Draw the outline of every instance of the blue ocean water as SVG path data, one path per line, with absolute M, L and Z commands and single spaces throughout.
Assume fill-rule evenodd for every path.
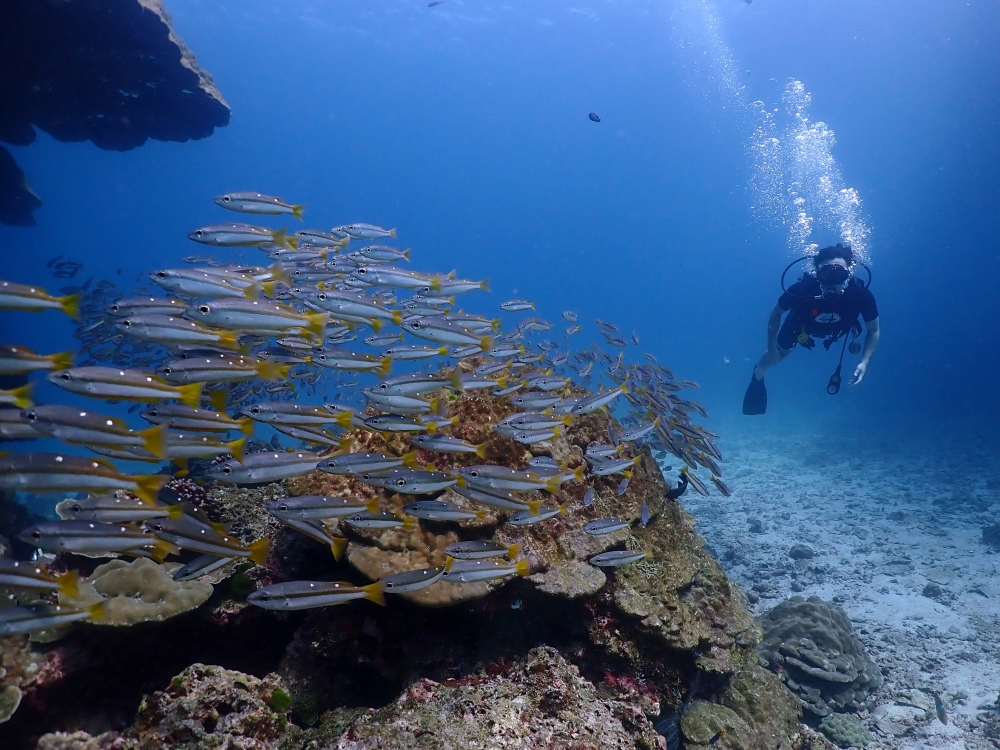
M 930 466 L 942 456 L 983 456 L 982 442 L 995 447 L 1000 399 L 1000 304 L 994 281 L 1000 261 L 1000 106 L 999 7 L 995 2 L 943 3 L 926 0 L 711 0 L 491 3 L 451 0 L 430 9 L 424 2 L 171 0 L 167 6 L 179 33 L 232 107 L 232 122 L 206 139 L 184 143 L 152 142 L 126 153 L 100 151 L 90 143 L 60 144 L 42 133 L 31 147 L 10 149 L 44 202 L 33 228 L 0 227 L 2 278 L 59 288 L 45 264 L 59 253 L 85 264 L 78 278 L 112 279 L 124 290 L 143 285 L 148 270 L 178 266 L 191 253 L 249 259 L 257 251 L 207 250 L 184 237 L 194 227 L 243 218 L 214 206 L 211 198 L 227 191 L 256 190 L 306 204 L 306 226 L 324 228 L 359 220 L 398 229 L 400 247 L 412 247 L 415 268 L 489 279 L 492 292 L 467 306 L 491 314 L 509 297 L 535 300 L 539 315 L 561 326 L 560 311 L 574 309 L 591 329 L 596 318 L 613 321 L 679 376 L 701 384 L 697 397 L 713 415 L 706 426 L 745 449 L 759 434 L 774 451 L 821 453 L 826 445 L 848 475 L 863 471 L 852 458 L 876 458 L 886 464 Z M 811 94 L 810 117 L 837 134 L 831 153 L 844 182 L 859 194 L 883 336 L 864 383 L 831 397 L 824 390 L 838 351 L 797 352 L 767 375 L 770 403 L 765 417 L 744 417 L 739 408 L 753 365 L 764 349 L 766 318 L 779 293 L 779 273 L 797 254 L 789 243 L 787 174 L 779 174 L 769 207 L 754 192 L 753 135 L 760 107 L 773 114 L 783 150 L 790 148 L 782 94 L 791 78 Z M 4 313 L 1 340 L 49 353 L 75 347 L 70 321 L 53 314 Z M 67 402 L 66 394 L 40 382 L 39 402 Z M 811 239 L 826 245 L 843 239 L 834 228 L 817 227 Z
M 747 117 L 727 100 L 727 84 L 711 71 L 722 43 L 750 100 L 776 109 L 788 78 L 800 79 L 813 98 L 810 114 L 837 133 L 833 154 L 847 182 L 862 198 L 884 338 L 865 383 L 832 399 L 822 391 L 836 355 L 798 352 L 769 378 L 772 419 L 842 420 L 871 427 L 902 420 L 956 429 L 997 412 L 998 302 L 987 281 L 996 267 L 997 101 L 987 94 L 997 82 L 997 54 L 988 39 L 1000 19 L 991 3 L 719 1 L 706 7 L 700 2 L 603 2 L 587 8 L 543 1 L 524 6 L 450 2 L 428 9 L 423 3 L 173 2 L 168 8 L 180 33 L 233 108 L 232 123 L 207 139 L 183 144 L 151 142 L 128 153 L 102 152 L 88 143 L 60 144 L 43 135 L 33 147 L 12 149 L 44 203 L 36 228 L 0 227 L 7 275 L 19 281 L 46 281 L 45 262 L 60 252 L 86 263 L 82 276 L 130 279 L 201 250 L 184 237 L 194 226 L 229 219 L 209 200 L 227 189 L 255 189 L 308 204 L 308 225 L 328 226 L 358 219 L 396 227 L 423 267 L 490 279 L 496 302 L 514 294 L 537 300 L 544 316 L 578 308 L 584 321 L 602 316 L 638 333 L 645 347 L 681 374 L 703 383 L 701 398 L 717 418 L 745 426 L 738 409 L 750 367 L 763 349 L 765 323 L 784 264 L 795 257 L 777 220 L 753 214 Z M 4 319 L 19 343 L 48 342 L 41 350 L 67 348 L 68 325 L 45 315 Z

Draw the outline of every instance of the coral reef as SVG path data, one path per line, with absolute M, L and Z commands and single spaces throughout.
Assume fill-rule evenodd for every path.
M 771 669 L 777 672 L 792 691 L 798 696 L 806 710 L 818 717 L 824 717 L 836 712 L 866 709 L 870 695 L 882 685 L 882 674 L 878 667 L 868 656 L 855 636 L 849 619 L 843 609 L 815 597 L 792 596 L 758 618 L 765 635 L 757 650 Z
M 855 715 L 835 713 L 825 717 L 819 725 L 819 730 L 839 747 L 843 748 L 854 747 L 863 748 L 872 740 L 869 732 Z
M 414 683 L 392 704 L 380 710 L 363 713 L 349 725 L 337 743 L 338 750 L 363 750 L 380 747 L 404 750 L 428 747 L 426 736 L 433 737 L 433 747 L 443 750 L 464 750 L 468 748 L 521 748 L 570 747 L 580 750 L 654 750 L 661 745 L 647 715 L 652 707 L 637 694 L 626 694 L 613 698 L 602 697 L 594 685 L 581 677 L 577 669 L 552 648 L 540 647 L 530 651 L 501 676 L 479 671 L 456 683 L 442 684 L 423 679 Z
M 179 565 L 163 566 L 142 557 L 129 562 L 117 559 L 97 567 L 86 581 L 81 581 L 79 596 L 73 599 L 62 597 L 65 603 L 81 607 L 104 601 L 103 613 L 97 623 L 115 626 L 126 626 L 148 621 L 161 621 L 196 608 L 209 599 L 213 592 L 212 584 L 202 581 L 177 582 L 170 575 Z

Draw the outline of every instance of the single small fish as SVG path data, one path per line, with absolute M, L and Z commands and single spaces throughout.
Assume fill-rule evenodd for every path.
M 651 551 L 639 552 L 628 550 L 613 550 L 607 552 L 601 553 L 590 558 L 590 564 L 601 567 L 615 567 L 638 562 L 652 557 Z
M 400 494 L 423 495 L 441 491 L 455 485 L 458 480 L 449 474 L 436 471 L 423 471 L 411 469 L 407 467 L 399 467 L 376 473 L 366 473 L 357 475 L 358 479 L 369 485 L 391 490 Z
M 363 420 L 366 427 L 374 431 L 390 433 L 405 432 L 425 432 L 429 428 L 417 419 L 411 416 L 394 414 L 378 414 Z
M 329 582 L 293 581 L 264 587 L 253 592 L 247 598 L 247 602 L 261 608 L 273 610 L 295 610 L 340 605 L 356 599 L 366 599 L 385 607 L 385 602 L 381 585 L 377 582 L 366 586 L 359 586 L 346 582 Z
M 939 693 L 935 692 L 934 697 L 936 715 L 941 723 L 947 725 L 948 723 L 948 716 Z
M 621 446 L 611 446 L 600 443 L 589 445 L 585 452 L 585 458 L 589 461 L 597 461 L 609 458 L 618 454 L 621 450 Z
M 501 309 L 508 312 L 514 312 L 528 310 L 535 310 L 535 303 L 524 300 L 515 300 L 517 299 L 507 301 L 501 304 Z
M 512 575 L 525 576 L 530 573 L 530 565 L 528 559 L 523 559 L 515 563 L 509 563 L 490 559 L 468 560 L 457 560 L 449 558 L 441 579 L 453 583 L 464 583 L 494 580 L 507 577 Z
M 36 563 L 14 560 L 4 557 L 0 559 L 0 587 L 45 593 L 52 592 L 58 592 L 73 599 L 79 595 L 79 573 L 75 570 L 71 570 L 65 573 L 57 574 L 52 573 Z
M 336 228 L 346 232 L 353 239 L 367 239 L 396 238 L 396 229 L 385 229 L 376 225 L 361 223 L 355 223 Z
M 213 201 L 219 206 L 234 211 L 244 213 L 272 215 L 291 214 L 301 221 L 304 206 L 300 204 L 289 204 L 279 198 L 254 192 L 235 192 L 217 196 Z
M 119 299 L 106 306 L 105 312 L 115 317 L 126 317 L 137 314 L 146 315 L 182 315 L 188 307 L 188 302 L 175 298 L 161 298 L 146 296 Z
M 416 523 L 412 517 L 402 518 L 390 512 L 362 512 L 345 517 L 345 521 L 354 528 L 363 529 L 383 529 L 400 528 L 409 529 L 414 527 Z
M 539 507 L 536 511 L 530 510 L 522 510 L 513 514 L 507 519 L 507 523 L 516 526 L 521 526 L 530 525 L 544 521 L 554 517 L 557 515 L 566 513 L 566 505 L 560 505 L 556 507 L 544 506 Z
M 420 345 L 400 345 L 383 350 L 379 356 L 382 358 L 387 358 L 394 361 L 405 361 L 421 359 L 426 359 L 435 356 L 442 356 L 447 354 L 447 347 L 443 346 L 439 347 L 435 347 Z
M 711 477 L 711 480 L 722 494 L 726 497 L 730 497 L 732 493 L 730 489 L 726 483 L 721 479 L 713 474 Z
M 593 488 L 588 488 L 582 499 L 583 507 L 590 507 L 593 503 L 595 496 L 595 492 Z
M 328 233 L 319 230 L 304 229 L 296 231 L 291 238 L 299 243 L 323 248 L 336 247 L 346 247 L 350 238 L 346 234 Z
M 285 229 L 273 230 L 261 227 L 238 223 L 228 223 L 203 227 L 188 233 L 188 238 L 199 243 L 216 246 L 257 246 L 267 244 L 279 245 L 283 247 L 296 246 L 299 241 L 294 237 L 288 238 Z
M 592 122 L 599 123 L 601 122 L 601 118 L 595 113 L 594 112 L 590 112 L 588 116 L 588 117 Z
M 61 310 L 74 319 L 78 319 L 80 315 L 79 305 L 80 301 L 80 294 L 73 294 L 56 298 L 39 287 L 23 285 L 0 280 L 0 310 L 17 310 L 39 312 L 46 309 L 54 309 Z
M 617 388 L 597 392 L 583 398 L 571 409 L 571 413 L 575 415 L 582 415 L 594 412 L 611 403 L 617 396 L 630 393 L 626 384 L 623 384 Z
M 629 484 L 629 477 L 625 476 L 617 486 L 616 491 L 617 496 L 622 496 L 627 491 Z
M 567 327 L 566 332 L 566 336 L 574 335 L 582 330 L 582 326 L 578 325 Z M 588 373 L 589 371 L 589 365 L 588 367 Z
M 234 332 L 217 330 L 194 321 L 172 316 L 158 315 L 133 315 L 123 318 L 115 324 L 115 328 L 135 338 L 155 342 L 167 347 L 192 346 L 209 346 L 225 349 L 236 349 L 238 345 L 238 335 Z
M 214 555 L 204 554 L 197 557 L 174 572 L 172 576 L 173 580 L 178 581 L 189 581 L 194 580 L 211 573 L 233 562 L 240 558 L 225 557 L 221 557 Z
M 66 499 L 57 504 L 55 509 L 60 518 L 64 520 L 93 521 L 112 524 L 119 524 L 143 521 L 148 519 L 161 517 L 182 518 L 185 509 L 181 504 L 169 505 L 158 502 L 149 502 L 136 498 L 109 496 L 89 496 L 82 499 Z
M 610 518 L 589 522 L 584 528 L 584 532 L 595 536 L 612 533 L 630 527 L 630 522 L 624 519 Z
M 238 430 L 248 436 L 253 434 L 253 422 L 250 418 L 234 419 L 227 414 L 179 404 L 161 404 L 148 407 L 139 413 L 142 418 L 154 424 L 164 424 L 175 430 L 214 432 L 225 432 L 231 430 Z
M 457 485 L 451 490 L 464 498 L 484 505 L 502 510 L 518 511 L 527 510 L 536 514 L 542 503 L 540 500 L 525 502 L 512 493 L 494 490 L 490 491 L 473 487 Z
M 127 490 L 148 501 L 155 502 L 158 491 L 168 478 L 166 475 L 133 476 L 120 473 L 111 463 L 105 460 L 50 453 L 23 453 L 0 456 L 0 489 L 31 492 L 38 494 L 49 492 L 102 492 L 111 493 L 117 490 Z
M 432 8 L 445 3 L 446 0 L 431 0 L 431 2 L 429 2 L 427 6 L 428 8 Z
M 88 620 L 101 621 L 103 617 L 105 602 L 102 601 L 90 607 L 82 609 L 59 605 L 40 604 L 23 607 L 13 606 L 0 608 L 0 637 L 22 633 L 49 630 L 65 626 L 75 622 Z
M 647 527 L 651 519 L 651 512 L 647 502 L 644 500 L 642 505 L 640 521 L 642 526 Z
M 212 466 L 205 474 L 205 478 L 230 484 L 259 484 L 275 482 L 303 475 L 315 470 L 322 459 L 319 455 L 307 452 L 266 452 L 246 455 L 242 462 L 232 459 Z
M 326 409 L 321 407 L 290 402 L 259 402 L 243 409 L 241 413 L 256 421 L 274 425 L 321 426 L 336 424 L 344 428 L 350 428 L 352 412 L 343 412 L 335 414 Z
M 595 476 L 609 476 L 627 471 L 633 466 L 637 464 L 641 461 L 641 456 L 637 456 L 633 458 L 613 459 L 597 461 L 592 462 L 589 472 Z
M 133 526 L 121 524 L 111 524 L 87 521 L 64 520 L 37 524 L 24 530 L 18 535 L 18 539 L 34 547 L 55 553 L 69 553 L 100 557 L 118 554 L 140 555 L 145 553 L 161 561 L 166 555 L 179 553 L 178 547 L 166 540 L 161 540 Z
M 323 496 L 299 496 L 267 501 L 266 506 L 269 513 L 280 520 L 294 519 L 316 521 L 349 516 L 361 510 L 377 514 L 379 502 L 377 498 L 370 499 Z
M 330 548 L 336 562 L 340 562 L 349 543 L 347 538 L 331 534 L 329 529 L 322 520 L 312 520 L 289 517 L 280 519 L 284 525 Z
M 260 565 L 266 564 L 269 554 L 269 542 L 266 537 L 246 546 L 239 540 L 210 525 L 186 517 L 178 520 L 167 518 L 150 519 L 144 522 L 144 527 L 159 539 L 167 542 L 179 548 L 222 557 L 234 557 L 247 558 Z
M 20 375 L 41 370 L 65 370 L 73 365 L 74 356 L 72 352 L 65 352 L 48 355 L 40 355 L 25 347 L 11 346 L 0 346 L 0 375 Z
M 40 432 L 67 443 L 116 447 L 142 447 L 160 460 L 167 457 L 167 425 L 159 425 L 143 430 L 134 430 L 120 419 L 91 412 L 87 410 L 64 405 L 50 404 L 35 407 L 21 412 L 21 418 Z
M 713 746 L 721 739 L 725 737 L 727 733 L 725 729 L 720 729 L 709 741 L 709 745 Z M 747 0 L 748 4 L 751 0 Z
M 710 494 L 708 488 L 702 480 L 697 475 L 690 471 L 688 467 L 684 466 L 681 470 L 682 474 L 687 478 L 693 488 L 700 494 L 707 497 Z
M 444 550 L 445 554 L 455 559 L 486 559 L 506 555 L 512 560 L 516 559 L 520 548 L 520 544 L 504 545 L 489 541 L 467 541 L 450 544 Z
M 425 520 L 434 521 L 455 521 L 477 519 L 482 519 L 486 514 L 481 511 L 472 511 L 446 501 L 430 500 L 411 503 L 404 506 L 403 512 L 408 515 Z
M 415 454 L 411 453 L 398 457 L 372 453 L 345 453 L 324 458 L 317 467 L 321 471 L 333 474 L 343 475 L 380 472 L 406 465 L 412 468 L 416 466 Z
M 486 443 L 475 445 L 453 436 L 434 434 L 424 434 L 411 437 L 411 442 L 419 448 L 435 452 L 458 453 L 471 453 L 481 458 L 485 455 Z
M 161 377 L 137 370 L 122 369 L 115 367 L 85 366 L 68 369 L 62 369 L 47 376 L 48 381 L 71 392 L 86 396 L 110 400 L 143 401 L 151 402 L 175 399 L 192 408 L 198 408 L 204 383 L 196 382 L 184 385 L 172 385 Z
M 397 594 L 410 593 L 426 588 L 440 580 L 445 570 L 445 566 L 406 571 L 383 577 L 378 581 L 384 592 Z

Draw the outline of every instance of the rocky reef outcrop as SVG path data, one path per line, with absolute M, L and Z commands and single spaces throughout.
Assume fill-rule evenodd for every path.
M 199 67 L 192 53 L 175 33 L 161 0 L 76 0 L 72 2 L 37 2 L 33 0 L 4 0 L 0 40 L 0 141 L 20 147 L 32 143 L 38 128 L 64 143 L 88 140 L 101 149 L 126 150 L 142 145 L 148 139 L 175 141 L 203 138 L 229 122 L 230 110 L 208 73 Z M 8 151 L 0 147 L 0 222 L 17 225 L 33 225 L 32 211 L 40 205 Z
M 840 712 L 855 712 L 868 707 L 869 698 L 882 684 L 882 674 L 854 634 L 850 621 L 843 609 L 814 596 L 807 599 L 794 595 L 762 615 L 759 621 L 765 636 L 757 649 L 770 668 L 776 672 L 801 701 L 804 709 L 820 719 Z
M 262 487 L 211 486 L 199 501 L 245 542 L 265 535 L 272 543 L 266 566 L 237 565 L 218 579 L 208 603 L 168 622 L 124 628 L 82 627 L 59 643 L 89 665 L 108 657 L 109 633 L 120 639 L 144 627 L 146 643 L 162 645 L 168 636 L 178 650 L 171 659 L 102 663 L 106 673 L 129 669 L 127 685 L 108 697 L 138 710 L 138 720 L 126 728 L 112 721 L 85 723 L 73 712 L 53 713 L 50 692 L 33 695 L 32 725 L 50 732 L 38 747 L 62 741 L 112 743 L 115 748 L 212 747 L 219 732 L 241 747 L 509 747 L 716 748 L 750 750 L 790 750 L 802 746 L 801 703 L 776 676 L 760 666 L 755 648 L 761 635 L 742 594 L 707 552 L 682 504 L 667 497 L 667 484 L 649 450 L 627 445 L 621 454 L 636 461 L 629 478 L 592 476 L 563 483 L 557 498 L 538 492 L 537 499 L 566 506 L 550 520 L 523 526 L 505 524 L 507 513 L 489 509 L 476 518 L 455 522 L 420 521 L 405 528 L 361 529 L 331 521 L 327 531 L 349 540 L 343 562 L 336 562 L 329 547 L 279 525 L 265 510 L 266 501 L 290 495 L 323 494 L 379 499 L 381 509 L 401 511 L 406 499 L 349 477 L 318 472 Z M 299 612 L 264 611 L 245 603 L 246 595 L 258 587 L 287 580 L 347 580 L 364 585 L 388 573 L 443 564 L 446 544 L 475 539 L 516 546 L 529 565 L 526 577 L 466 584 L 438 582 L 411 596 L 390 595 L 385 609 L 366 602 Z M 569 471 L 585 466 L 583 452 L 618 425 L 604 412 L 577 419 L 554 439 L 526 447 L 494 433 L 490 426 L 514 410 L 505 400 L 477 391 L 448 396 L 453 435 L 482 446 L 483 456 L 416 452 L 417 463 L 446 471 L 481 462 L 520 468 L 535 456 L 549 455 Z M 401 455 L 411 449 L 407 437 L 357 429 L 346 435 L 352 450 Z M 613 569 L 594 568 L 587 560 L 610 548 L 650 551 L 647 560 Z M 587 522 L 611 516 L 632 522 L 626 529 L 598 537 L 583 531 Z M 60 696 L 78 688 L 89 672 L 81 668 L 65 677 Z M 210 733 L 183 722 L 218 715 Z M 205 660 L 206 644 L 215 645 L 214 667 L 190 664 Z M 468 507 L 467 499 L 449 490 L 441 498 Z M 37 737 L 10 747 L 33 748 Z M 592 503 L 583 504 L 588 487 L 594 490 Z M 175 639 L 191 639 L 187 653 Z M 124 657 L 135 646 L 118 646 Z M 91 739 L 71 734 L 86 729 Z

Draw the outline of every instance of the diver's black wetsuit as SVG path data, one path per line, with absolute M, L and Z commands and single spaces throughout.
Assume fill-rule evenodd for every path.
M 777 343 L 780 348 L 787 351 L 801 343 L 808 348 L 814 346 L 813 338 L 840 337 L 854 328 L 860 333 L 859 315 L 868 323 L 879 316 L 875 298 L 860 279 L 852 278 L 843 293 L 824 297 L 819 283 L 814 275 L 806 275 L 779 297 L 778 304 L 782 310 L 789 311 L 778 333 Z M 807 343 L 800 341 L 801 336 Z

